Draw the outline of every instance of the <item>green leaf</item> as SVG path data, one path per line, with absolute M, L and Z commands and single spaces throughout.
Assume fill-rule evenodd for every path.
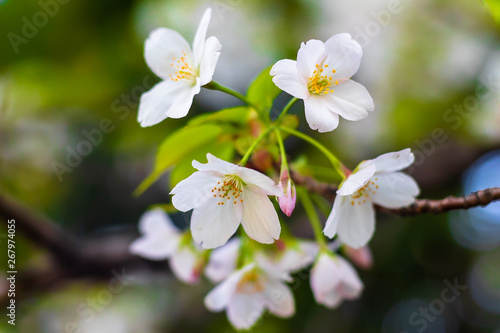
M 197 160 L 202 163 L 206 161 L 206 154 L 210 153 L 215 156 L 224 160 L 232 160 L 234 156 L 234 149 L 233 142 L 228 140 L 220 142 L 212 142 L 207 144 L 200 147 L 195 151 L 193 151 L 191 155 L 180 162 L 174 167 L 170 175 L 170 187 L 172 188 L 178 184 L 178 183 L 191 175 L 191 174 L 197 170 L 192 166 L 192 160 Z
M 139 196 L 169 168 L 184 159 L 202 146 L 216 139 L 223 131 L 223 127 L 213 124 L 207 124 L 198 126 L 181 128 L 166 138 L 160 146 L 157 153 L 154 169 L 152 173 L 144 180 L 134 192 L 134 196 Z
M 235 124 L 240 126 L 244 126 L 247 122 L 250 114 L 250 109 L 246 106 L 239 106 L 221 110 L 213 113 L 202 114 L 190 120 L 188 124 L 190 126 L 194 126 L 212 122 L 219 123 L 217 122 Z
M 270 74 L 271 66 L 262 71 L 252 83 L 249 87 L 247 93 L 247 99 L 254 104 L 263 112 L 269 112 L 272 106 L 274 99 L 282 92 L 274 83 Z

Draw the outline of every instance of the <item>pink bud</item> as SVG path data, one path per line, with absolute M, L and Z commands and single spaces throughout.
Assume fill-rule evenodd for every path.
M 344 249 L 346 257 L 350 259 L 354 264 L 360 268 L 367 270 L 371 268 L 373 264 L 373 260 L 371 251 L 367 245 L 361 248 L 357 249 L 344 245 Z
M 295 207 L 296 199 L 296 194 L 295 185 L 289 177 L 288 171 L 283 171 L 280 178 L 279 187 L 283 190 L 283 194 L 277 198 L 281 209 L 287 216 L 291 216 L 292 213 Z

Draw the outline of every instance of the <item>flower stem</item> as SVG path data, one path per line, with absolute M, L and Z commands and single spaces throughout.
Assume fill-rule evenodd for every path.
M 319 149 L 330 161 L 332 165 L 340 176 L 344 179 L 346 178 L 346 171 L 348 170 L 329 150 L 319 142 L 313 138 L 303 133 L 287 127 L 282 126 L 279 130 L 286 132 L 299 138 L 309 143 Z
M 282 137 L 279 129 L 277 128 L 274 129 L 278 143 L 279 148 L 281 157 L 281 164 L 282 162 L 281 168 L 281 172 L 285 171 L 284 170 L 288 171 L 288 165 L 287 160 L 286 153 Z
M 275 122 L 275 126 L 279 126 L 288 112 L 291 108 L 298 100 L 298 98 L 292 98 L 284 108 L 279 116 L 276 120 Z
M 247 105 L 252 107 L 258 110 L 258 108 L 244 96 L 241 94 L 214 81 L 212 81 L 202 87 L 212 90 L 217 90 L 225 93 L 235 97 L 242 101 L 243 102 Z
M 328 246 L 322 233 L 321 225 L 320 220 L 312 202 L 308 192 L 302 187 L 297 187 L 297 193 L 301 201 L 304 208 L 309 219 L 315 235 L 316 240 L 322 249 L 327 249 Z
M 240 166 L 245 166 L 252 153 L 255 149 L 260 141 L 266 136 L 270 133 L 273 128 L 271 127 L 267 128 L 266 128 L 255 140 L 246 152 L 245 154 L 239 163 Z

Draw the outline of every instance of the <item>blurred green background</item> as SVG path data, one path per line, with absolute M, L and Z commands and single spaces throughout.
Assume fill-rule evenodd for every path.
M 214 79 L 243 93 L 250 81 L 264 68 L 283 58 L 294 59 L 301 42 L 313 38 L 324 40 L 339 32 L 349 32 L 364 47 L 364 56 L 355 80 L 365 85 L 375 99 L 376 110 L 367 119 L 354 123 L 343 120 L 335 132 L 315 136 L 331 148 L 349 167 L 385 152 L 410 147 L 416 151 L 416 164 L 408 171 L 422 184 L 422 197 L 440 198 L 450 194 L 458 195 L 500 184 L 500 30 L 494 16 L 500 12 L 498 1 L 456 0 L 376 0 L 340 1 L 277 0 L 152 1 L 0 0 L 1 51 L 0 56 L 0 191 L 53 220 L 77 237 L 122 252 L 135 237 L 138 217 L 151 204 L 169 202 L 167 178 L 163 178 L 137 199 L 131 193 L 152 169 L 156 149 L 165 136 L 188 121 L 170 119 L 145 130 L 136 123 L 138 96 L 158 81 L 143 60 L 143 42 L 152 29 L 163 26 L 180 31 L 190 43 L 204 9 L 210 6 L 214 9 L 208 35 L 216 35 L 224 46 Z M 359 271 L 366 288 L 361 299 L 331 311 L 315 304 L 309 288 L 307 274 L 295 277 L 296 316 L 284 321 L 267 315 L 254 332 L 500 332 L 500 208 L 498 203 L 487 208 L 449 214 L 400 218 L 379 216 L 376 234 L 371 243 L 375 265 L 370 271 Z M 51 275 L 51 257 L 45 249 L 34 245 L 17 232 L 18 288 L 22 288 L 23 274 L 31 275 L 30 286 L 19 293 L 16 331 L 8 323 L 3 311 L 0 323 L 0 332 L 233 332 L 223 314 L 211 314 L 204 308 L 202 299 L 211 287 L 207 281 L 195 287 L 186 286 L 172 278 L 165 263 L 151 264 L 142 262 L 126 268 L 131 281 L 101 306 L 89 310 L 88 303 L 108 289 L 109 277 Z M 464 292 L 424 326 L 410 324 L 412 314 L 426 308 L 447 288 L 446 280 L 468 286 Z M 204 91 L 196 98 L 190 116 L 239 103 L 214 91 Z M 306 157 L 310 165 L 328 166 L 323 157 L 292 138 L 285 143 L 292 157 Z M 6 307 L 6 223 L 2 223 L 0 234 L 0 305 Z M 108 129 L 89 149 L 87 156 L 71 157 L 73 151 L 105 122 Z M 297 234 L 309 238 L 312 234 L 300 208 L 289 221 Z M 302 120 L 302 130 L 308 131 L 300 105 L 292 109 Z M 187 225 L 184 216 L 173 216 L 180 225 Z M 317 175 L 324 181 L 329 177 L 317 167 Z M 283 105 L 288 97 L 280 96 L 276 105 Z

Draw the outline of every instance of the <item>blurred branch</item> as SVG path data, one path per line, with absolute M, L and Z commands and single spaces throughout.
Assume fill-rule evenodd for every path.
M 5 197 L 0 194 L 0 215 L 6 219 L 14 219 L 16 222 L 16 230 L 18 231 L 35 244 L 49 251 L 55 260 L 56 267 L 52 268 L 59 271 L 62 276 L 108 276 L 113 269 L 117 269 L 134 262 L 138 262 L 143 259 L 133 256 L 128 252 L 128 242 L 122 246 L 119 246 L 119 250 L 113 249 L 109 246 L 110 240 L 105 240 L 100 242 L 76 239 L 65 232 L 54 223 L 39 215 L 31 212 L 30 209 L 12 200 Z

